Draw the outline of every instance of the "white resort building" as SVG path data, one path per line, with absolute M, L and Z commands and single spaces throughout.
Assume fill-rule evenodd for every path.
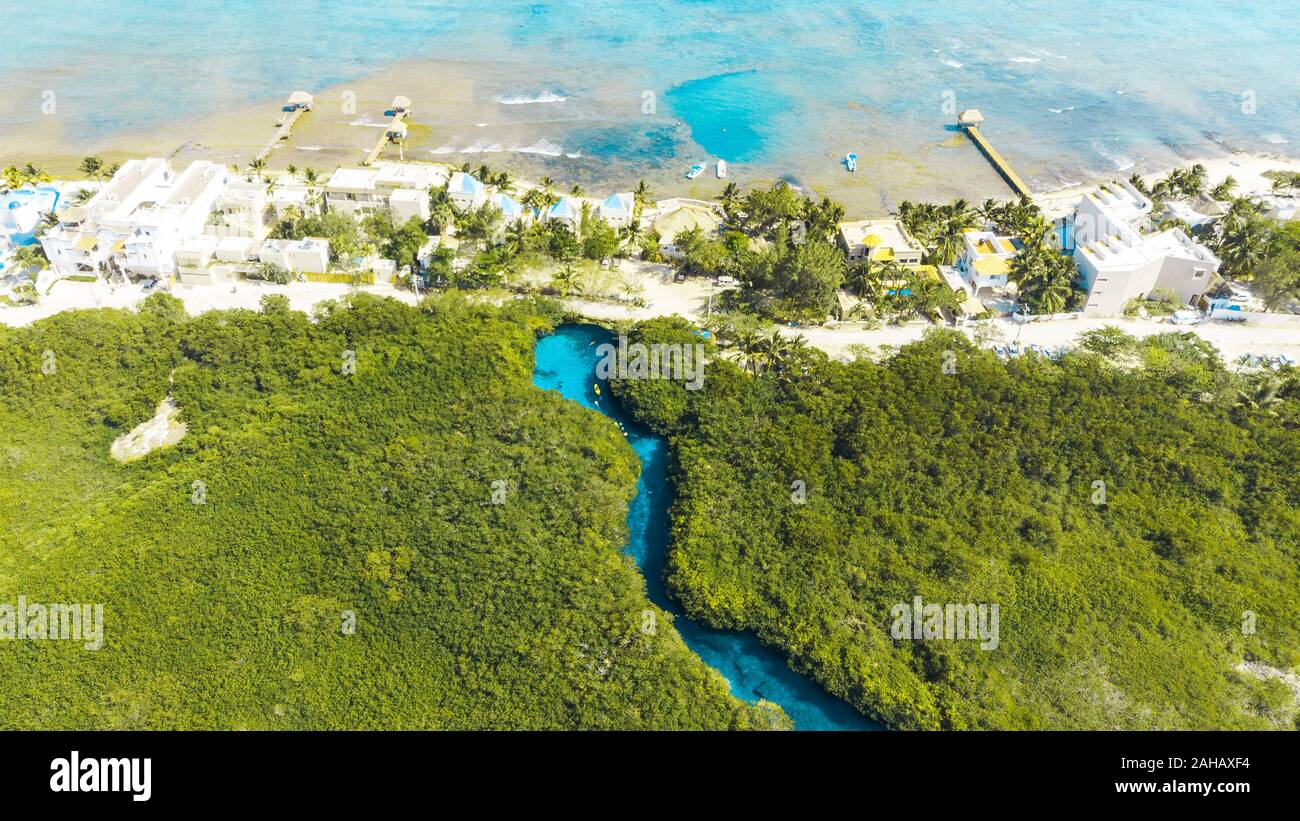
M 1153 230 L 1149 219 L 1153 205 L 1149 199 L 1126 181 L 1105 185 L 1081 199 L 1073 219 L 1074 257 L 1079 269 L 1081 283 L 1089 293 L 1084 313 L 1100 316 L 1119 315 L 1131 299 L 1148 297 L 1155 290 L 1171 290 L 1183 304 L 1194 304 L 1206 291 L 1220 267 L 1220 260 L 1206 247 L 1196 242 L 1180 229 Z
M 486 186 L 481 182 L 472 176 L 463 172 L 455 172 L 451 177 L 447 188 L 448 196 L 457 207 L 463 210 L 476 209 L 482 205 L 486 198 Z
M 621 192 L 610 196 L 599 205 L 599 214 L 602 219 L 616 228 L 626 226 L 633 220 L 635 213 L 635 196 L 630 192 Z
M 509 223 L 517 220 L 526 218 L 527 210 L 521 203 L 504 193 L 497 193 L 488 200 L 489 204 L 501 211 L 504 222 Z
M 560 198 L 547 212 L 547 220 L 557 220 L 566 224 L 576 231 L 581 223 L 583 208 L 583 202 L 577 198 L 565 196 Z
M 381 162 L 369 167 L 339 168 L 326 183 L 324 196 L 327 206 L 332 210 L 357 216 L 368 216 L 385 207 L 392 208 L 396 220 L 403 223 L 413 217 L 428 219 L 428 193 L 431 188 L 442 185 L 448 179 L 445 167 L 428 164 Z
M 262 243 L 258 253 L 259 262 L 278 265 L 292 273 L 302 273 L 323 274 L 328 271 L 329 253 L 329 241 L 318 238 L 306 238 L 299 240 L 267 240 Z
M 59 276 L 68 276 L 118 272 L 134 277 L 153 276 L 165 277 L 175 273 L 175 253 L 183 241 L 202 232 L 216 198 L 229 182 L 228 171 L 221 165 L 203 161 L 194 162 L 182 173 L 175 176 L 163 159 L 129 160 L 87 205 L 71 207 L 61 214 L 57 225 L 44 233 L 41 240 L 53 271 Z

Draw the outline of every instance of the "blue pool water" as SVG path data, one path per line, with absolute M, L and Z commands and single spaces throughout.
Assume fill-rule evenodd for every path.
M 663 576 L 669 533 L 669 510 L 673 499 L 667 478 L 669 455 L 667 441 L 626 417 L 613 400 L 607 385 L 596 378 L 597 346 L 614 338 L 608 331 L 592 325 L 567 325 L 537 342 L 534 383 L 545 390 L 554 390 L 585 407 L 597 410 L 625 426 L 628 440 L 642 461 L 642 471 L 628 515 L 630 535 L 628 550 L 645 574 L 648 596 L 658 606 L 675 615 L 674 625 L 689 647 L 728 680 L 735 695 L 752 704 L 763 698 L 781 705 L 800 730 L 861 730 L 880 729 L 844 702 L 826 693 L 817 685 L 792 671 L 780 654 L 762 645 L 752 634 L 710 629 L 686 617 L 679 604 L 668 595 Z M 601 384 L 601 397 L 592 389 L 595 384 Z

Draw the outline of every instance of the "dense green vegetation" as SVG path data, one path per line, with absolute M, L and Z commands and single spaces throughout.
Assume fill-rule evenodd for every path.
M 1295 698 L 1277 678 L 1265 682 L 1235 669 L 1244 659 L 1291 671 L 1300 660 L 1300 483 L 1300 391 L 1295 372 L 1249 376 L 1227 372 L 1210 346 L 1191 334 L 1167 334 L 1139 342 L 1113 328 L 1087 333 L 1078 351 L 1055 363 L 1031 354 L 1005 363 L 953 332 L 938 331 L 882 361 L 834 362 L 804 345 L 735 345 L 746 368 L 723 356 L 710 363 L 703 391 L 660 379 L 615 383 L 615 392 L 636 416 L 671 437 L 676 491 L 667 581 L 691 615 L 719 627 L 752 630 L 789 653 L 793 665 L 873 717 L 907 728 L 1294 728 Z M 1001 642 L 991 651 L 969 641 L 893 639 L 891 608 L 919 596 L 931 603 L 999 605 Z M 691 330 L 675 320 L 640 325 L 633 335 L 650 342 L 692 341 Z
M 742 196 L 735 184 L 729 183 L 719 198 L 725 221 L 717 235 L 708 235 L 695 228 L 679 233 L 673 241 L 682 256 L 680 267 L 685 273 L 710 277 L 729 276 L 739 281 L 742 289 L 724 294 L 721 305 L 781 320 L 823 321 L 837 309 L 836 292 L 845 282 L 846 261 L 834 238 L 838 223 L 844 219 L 843 207 L 826 198 L 818 201 L 801 196 L 794 188 L 782 182 L 767 188 L 755 188 Z
M 212 312 L 190 319 L 173 297 L 154 295 L 137 311 L 65 312 L 24 329 L 0 329 L 0 601 L 103 603 L 106 645 L 95 653 L 72 641 L 0 641 L 0 726 L 11 728 L 761 728 L 784 722 L 778 712 L 746 706 L 684 645 L 664 612 L 646 633 L 644 581 L 621 548 L 639 463 L 611 421 L 532 385 L 532 345 L 556 318 L 546 306 L 522 301 L 503 309 L 474 306 L 455 296 L 426 300 L 419 309 L 362 295 L 318 307 L 313 320 L 271 297 L 260 311 Z M 122 466 L 108 457 L 113 439 L 151 416 L 160 398 L 171 393 L 189 430 L 178 444 Z

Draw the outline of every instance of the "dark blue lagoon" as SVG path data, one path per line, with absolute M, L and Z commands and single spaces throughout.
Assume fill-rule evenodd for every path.
M 781 654 L 761 644 L 753 634 L 712 629 L 687 618 L 678 603 L 669 597 L 663 579 L 669 535 L 669 517 L 672 495 L 668 482 L 669 448 L 665 439 L 631 420 L 621 411 L 605 384 L 596 378 L 597 348 L 602 343 L 615 340 L 607 330 L 593 325 L 566 325 L 537 343 L 534 382 L 540 389 L 553 390 L 620 423 L 643 466 L 628 516 L 630 535 L 629 550 L 645 575 L 648 595 L 654 603 L 675 616 L 675 626 L 685 641 L 705 662 L 723 674 L 735 695 L 752 704 L 763 698 L 781 705 L 799 730 L 858 730 L 881 729 L 848 705 L 790 669 Z M 593 387 L 599 384 L 601 392 L 598 397 Z

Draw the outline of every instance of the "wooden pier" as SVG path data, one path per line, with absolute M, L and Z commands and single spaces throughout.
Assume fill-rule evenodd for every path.
M 390 112 L 392 119 L 382 135 L 377 141 L 375 145 L 361 165 L 368 166 L 372 164 L 379 158 L 390 143 L 396 143 L 401 144 L 405 139 L 407 131 L 406 120 L 410 113 L 412 104 L 410 99 L 399 95 L 394 98 Z
M 989 143 L 979 130 L 979 124 L 985 119 L 977 109 L 969 109 L 958 114 L 958 126 L 967 134 L 1016 194 L 1021 197 L 1031 197 L 1030 190 L 999 152 Z
M 301 91 L 297 91 L 291 94 L 282 110 L 283 114 L 277 122 L 275 135 L 262 151 L 256 155 L 256 160 L 264 160 L 280 143 L 288 140 L 294 127 L 300 118 L 312 108 L 314 100 L 311 94 Z

